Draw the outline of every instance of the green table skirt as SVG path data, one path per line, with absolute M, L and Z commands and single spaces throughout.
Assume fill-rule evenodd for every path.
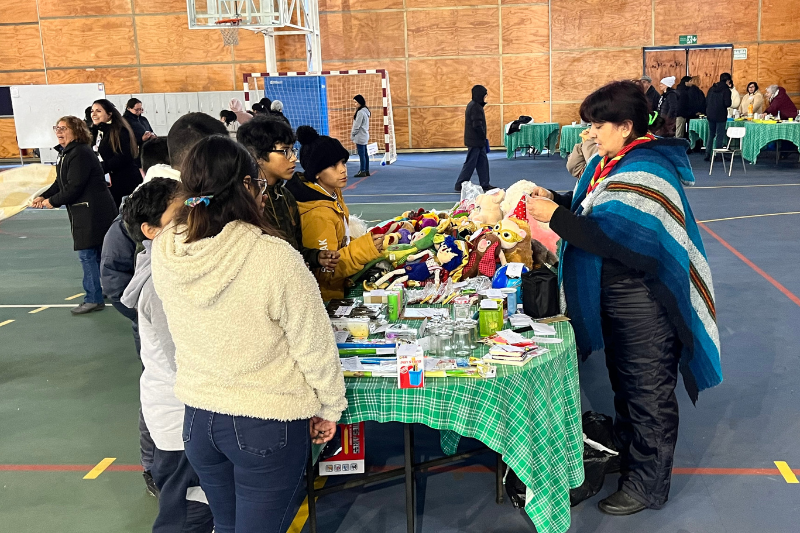
M 726 128 L 735 127 L 745 127 L 747 131 L 742 141 L 742 154 L 745 159 L 755 164 L 760 151 L 770 143 L 779 140 L 790 141 L 800 148 L 800 123 L 792 122 L 785 122 L 777 124 L 770 124 L 756 123 L 742 119 L 741 121 L 726 121 Z M 702 140 L 705 144 L 708 137 L 708 121 L 704 119 L 691 119 L 689 126 L 689 138 L 693 147 L 697 140 Z
M 560 154 L 562 158 L 567 158 L 576 144 L 583 142 L 579 134 L 590 126 L 587 125 L 566 125 L 562 127 L 561 132 L 559 146 Z
M 515 151 L 521 148 L 533 147 L 541 151 L 546 148 L 551 152 L 555 151 L 558 137 L 559 125 L 555 123 L 533 123 L 520 125 L 520 131 L 505 136 L 505 143 L 508 159 L 514 159 Z

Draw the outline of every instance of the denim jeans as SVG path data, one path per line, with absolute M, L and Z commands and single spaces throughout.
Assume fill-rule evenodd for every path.
M 78 250 L 79 258 L 83 271 L 83 286 L 85 293 L 84 302 L 89 303 L 99 304 L 104 302 L 100 279 L 100 269 L 101 247 L 95 247 L 86 249 Z
M 361 145 L 357 144 L 357 151 L 359 156 L 360 164 L 360 172 L 369 172 L 369 158 L 367 152 L 367 145 Z
M 309 420 L 285 422 L 221 414 L 186 406 L 183 434 L 186 455 L 197 474 L 213 513 L 216 533 L 284 533 L 291 523 L 293 503 L 304 482 L 304 471 L 310 449 Z
M 187 500 L 187 489 L 199 486 L 199 479 L 185 455 L 185 451 L 165 451 L 155 448 L 154 463 L 152 469 L 152 476 L 160 492 L 159 501 L 159 512 L 152 529 L 152 533 L 210 533 L 213 529 L 213 518 L 209 506 L 201 502 Z

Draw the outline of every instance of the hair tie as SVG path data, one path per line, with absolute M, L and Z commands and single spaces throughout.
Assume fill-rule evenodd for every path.
M 192 197 L 188 198 L 183 204 L 191 208 L 192 208 L 200 204 L 204 204 L 208 206 L 213 195 L 204 196 Z
M 657 111 L 652 113 L 649 116 L 649 125 L 652 126 L 659 114 Z

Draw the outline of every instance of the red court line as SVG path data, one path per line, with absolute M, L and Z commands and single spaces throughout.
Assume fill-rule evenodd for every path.
M 97 465 L 60 465 L 52 464 L 48 465 L 18 464 L 0 464 L 0 471 L 24 471 L 33 472 L 37 471 L 46 472 L 75 471 L 87 472 L 93 469 Z M 133 471 L 140 472 L 143 470 L 141 465 L 131 465 L 111 464 L 104 472 L 115 471 Z
M 372 172 L 370 176 L 366 176 L 362 178 L 356 182 L 348 186 L 343 190 L 346 190 L 355 189 L 360 183 L 368 178 L 373 175 L 377 174 L 379 171 L 377 170 L 373 172 Z
M 759 274 L 797 305 L 800 306 L 800 298 L 794 294 L 747 258 L 713 231 L 709 229 L 704 223 L 697 223 L 701 227 L 737 257 Z

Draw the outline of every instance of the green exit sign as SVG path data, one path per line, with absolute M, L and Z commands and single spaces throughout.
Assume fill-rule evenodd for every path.
M 697 44 L 698 40 L 697 39 L 697 35 L 680 35 L 679 38 L 679 44 L 682 45 L 692 45 Z

